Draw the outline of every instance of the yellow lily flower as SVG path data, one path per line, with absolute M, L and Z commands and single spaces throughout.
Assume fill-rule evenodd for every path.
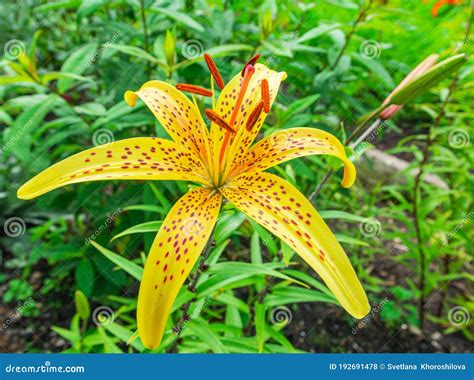
M 355 168 L 346 156 L 343 145 L 332 135 L 324 131 L 310 128 L 296 128 L 279 131 L 251 146 L 258 133 L 277 94 L 281 81 L 286 78 L 286 73 L 273 71 L 261 64 L 256 63 L 258 56 L 251 59 L 240 73 L 225 85 L 213 60 L 206 54 L 206 62 L 211 72 L 211 90 L 182 83 L 174 87 L 162 81 L 148 81 L 137 92 L 127 91 L 124 99 L 133 107 L 139 97 L 143 100 L 171 136 L 172 140 L 150 137 L 125 139 L 83 151 L 52 166 L 36 176 L 18 190 L 18 198 L 30 199 L 62 186 L 87 181 L 110 180 L 185 180 L 200 184 L 178 200 L 166 217 L 155 239 L 145 265 L 138 298 L 137 321 L 139 334 L 145 346 L 152 349 L 160 345 L 172 305 L 180 289 L 204 248 L 217 220 L 223 197 L 249 217 L 266 228 L 294 249 L 321 277 L 345 309 L 356 318 L 363 318 L 370 310 L 366 295 L 348 258 L 333 234 L 309 201 L 292 185 L 278 176 L 262 171 L 294 158 L 317 154 L 327 154 L 338 158 L 344 162 L 343 187 L 350 187 L 355 181 Z M 205 112 L 211 122 L 209 131 L 196 103 L 177 89 L 204 96 L 212 96 L 213 107 Z M 221 91 L 216 104 L 214 101 L 214 80 Z

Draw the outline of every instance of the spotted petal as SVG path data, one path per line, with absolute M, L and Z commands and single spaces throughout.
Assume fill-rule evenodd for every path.
M 230 145 L 227 149 L 227 162 L 237 161 L 251 144 L 257 135 L 267 115 L 263 112 L 258 120 L 250 132 L 246 128 L 246 124 L 252 111 L 261 99 L 261 85 L 262 79 L 267 79 L 269 84 L 270 100 L 270 104 L 272 104 L 277 94 L 281 81 L 286 78 L 286 72 L 278 72 L 268 69 L 265 65 L 259 64 L 255 64 L 255 71 L 250 80 L 244 99 L 237 115 L 234 127 L 238 132 L 236 135 L 231 137 Z M 214 110 L 229 123 L 240 89 L 242 81 L 242 77 L 240 72 L 225 86 L 220 95 Z M 223 142 L 226 131 L 213 122 L 211 128 L 211 136 L 214 158 L 214 162 L 218 162 L 219 158 L 220 148 Z
M 236 175 L 245 171 L 253 171 L 257 170 L 262 171 L 286 161 L 299 157 L 324 154 L 333 156 L 342 160 L 345 166 L 344 171 L 344 178 L 342 184 L 345 187 L 350 187 L 354 183 L 356 176 L 355 168 L 351 161 L 347 158 L 344 147 L 336 137 L 329 133 L 322 130 L 310 128 L 295 128 L 284 130 L 274 133 L 268 137 L 261 140 L 246 153 L 242 160 L 236 163 L 231 175 Z
M 215 224 L 219 211 L 222 197 L 219 193 L 207 188 L 196 188 L 185 195 L 174 205 L 164 221 L 154 241 L 146 262 L 139 293 L 137 316 L 139 334 L 144 345 L 152 349 L 159 346 L 172 305 L 182 285 L 205 246 Z
M 244 213 L 284 241 L 291 247 L 317 272 L 345 309 L 356 318 L 362 318 L 368 313 L 370 309 L 366 295 L 347 256 L 326 224 L 311 204 L 299 191 L 286 181 L 270 173 L 253 172 L 242 174 L 220 190 L 225 197 Z
M 191 151 L 199 156 L 204 162 L 208 162 L 209 142 L 209 134 L 198 107 L 186 97 L 183 93 L 167 83 L 159 81 L 150 81 L 146 83 L 136 92 L 128 91 L 125 94 L 125 100 L 129 105 L 134 106 L 139 96 L 142 99 L 156 117 L 172 139 L 181 145 L 183 150 Z
M 209 184 L 207 173 L 202 163 L 197 156 L 191 153 L 181 151 L 176 142 L 159 138 L 131 138 L 99 146 L 76 154 L 48 168 L 23 185 L 18 191 L 18 197 L 22 199 L 31 199 L 65 185 L 89 181 L 110 180 L 118 179 L 123 180 L 186 180 L 200 183 L 205 185 Z

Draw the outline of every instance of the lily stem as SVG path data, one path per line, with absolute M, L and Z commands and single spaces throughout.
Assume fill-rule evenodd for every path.
M 423 333 L 425 317 L 425 302 L 426 296 L 425 292 L 426 282 L 426 257 L 424 237 L 421 231 L 419 201 L 421 190 L 421 180 L 425 172 L 426 166 L 429 160 L 431 148 L 433 141 L 433 137 L 432 132 L 439 124 L 445 114 L 445 109 L 456 86 L 458 78 L 456 75 L 449 87 L 448 94 L 442 104 L 439 112 L 435 120 L 428 128 L 427 135 L 427 139 L 422 151 L 422 158 L 419 165 L 419 169 L 414 180 L 413 193 L 413 202 L 412 211 L 416 238 L 417 248 L 419 256 L 418 289 L 419 287 L 420 296 L 418 304 L 418 316 L 420 329 Z
M 426 282 L 426 263 L 425 242 L 421 230 L 419 205 L 419 201 L 421 190 L 421 179 L 424 173 L 426 165 L 429 160 L 431 147 L 433 143 L 432 131 L 439 126 L 441 121 L 445 115 L 447 106 L 453 93 L 456 89 L 460 74 L 456 74 L 449 86 L 447 94 L 433 123 L 429 126 L 427 134 L 427 140 L 422 153 L 423 155 L 419 165 L 419 169 L 414 181 L 413 194 L 413 207 L 412 211 L 415 226 L 416 240 L 419 256 L 419 263 L 420 267 L 418 275 L 418 284 L 420 295 L 418 306 L 418 317 L 420 325 L 420 330 L 423 332 L 425 316 L 425 304 L 426 296 L 425 292 Z M 474 0 L 472 0 L 470 14 L 466 28 L 463 42 L 469 38 L 471 31 L 471 27 L 474 16 Z M 445 263 L 445 265 L 449 265 L 449 257 Z
M 200 258 L 199 264 L 197 269 L 194 274 L 190 278 L 189 283 L 187 287 L 190 292 L 195 293 L 196 291 L 196 286 L 199 280 L 201 275 L 206 271 L 208 267 L 206 263 L 208 257 L 212 247 L 214 246 L 214 229 L 206 245 Z M 181 307 L 182 313 L 176 325 L 173 329 L 176 335 L 176 338 L 172 346 L 168 351 L 170 353 L 178 353 L 178 346 L 181 340 L 180 337 L 186 323 L 190 320 L 189 311 L 191 304 L 196 300 L 196 296 L 194 298 L 187 302 Z
M 365 17 L 367 13 L 370 9 L 372 5 L 373 1 L 374 0 L 369 0 L 366 6 L 361 9 L 355 21 L 353 22 L 351 30 L 345 35 L 345 40 L 344 44 L 340 50 L 337 57 L 333 63 L 330 67 L 331 70 L 334 70 L 337 66 L 344 53 L 348 46 L 356 30 L 358 25 Z
M 144 50 L 148 53 L 149 53 L 148 32 L 145 13 L 145 6 L 144 1 L 146 0 L 140 0 L 140 8 L 141 18 L 144 36 Z M 147 79 L 150 80 L 151 76 L 151 63 L 147 59 L 146 68 Z

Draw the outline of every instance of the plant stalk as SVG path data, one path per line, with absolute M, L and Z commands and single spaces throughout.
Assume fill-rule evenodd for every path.
M 140 11 L 143 30 L 144 36 L 144 49 L 148 54 L 149 52 L 148 31 L 146 20 L 145 11 L 145 6 L 144 1 L 146 0 L 140 0 Z M 146 71 L 147 79 L 150 80 L 151 76 L 151 64 L 152 63 L 147 60 L 146 65 Z
M 213 245 L 214 239 L 214 229 L 208 241 L 200 258 L 200 261 L 197 269 L 191 278 L 190 278 L 188 286 L 187 285 L 188 290 L 194 293 L 196 292 L 196 286 L 202 274 L 206 271 L 207 267 L 206 261 Z M 167 351 L 170 353 L 178 353 L 178 346 L 180 342 L 180 338 L 183 328 L 186 323 L 190 318 L 189 314 L 189 310 L 191 305 L 197 298 L 194 298 L 187 302 L 181 307 L 182 313 L 178 321 L 174 330 L 176 334 L 176 338 L 174 342 L 172 347 Z

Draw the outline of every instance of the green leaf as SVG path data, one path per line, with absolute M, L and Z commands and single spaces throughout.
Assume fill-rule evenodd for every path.
M 90 260 L 86 258 L 83 258 L 76 267 L 75 272 L 75 278 L 76 284 L 78 289 L 82 291 L 85 295 L 90 296 L 92 292 L 94 287 L 95 271 L 93 266 Z
M 251 241 L 251 245 L 250 249 L 251 255 L 251 262 L 255 264 L 262 264 L 263 260 L 262 261 L 262 256 L 259 236 L 257 232 L 252 233 Z
M 197 336 L 205 343 L 208 345 L 212 352 L 217 353 L 226 353 L 227 351 L 226 349 L 219 339 L 218 335 L 211 331 L 207 325 L 203 322 L 197 319 L 193 319 L 188 322 L 187 327 Z
M 266 314 L 266 310 L 265 305 L 259 302 L 256 302 L 254 306 L 255 308 L 255 326 L 257 338 L 258 346 L 258 350 L 260 353 L 263 352 L 264 341 L 265 327 L 266 320 L 265 316 Z
M 369 245 L 370 244 L 366 242 L 359 239 L 354 238 L 350 236 L 348 236 L 344 234 L 337 233 L 335 234 L 334 234 L 339 242 L 354 245 L 368 247 Z
M 160 228 L 162 224 L 162 221 L 154 221 L 150 222 L 147 222 L 139 224 L 129 228 L 114 236 L 111 240 L 112 242 L 116 239 L 127 235 L 140 233 L 157 232 Z
M 319 99 L 320 95 L 321 94 L 316 94 L 300 99 L 299 99 L 293 102 L 284 113 L 283 115 L 283 119 L 282 123 L 284 123 L 288 120 L 293 116 L 299 114 L 300 114 L 307 109 L 315 102 Z
M 224 262 L 211 265 L 208 270 L 211 273 L 215 273 L 221 275 L 233 276 L 245 273 L 249 275 L 266 275 L 297 283 L 302 286 L 307 287 L 306 284 L 290 277 L 273 269 L 274 267 L 283 266 L 283 264 L 277 263 L 256 264 L 239 262 Z
M 89 242 L 101 253 L 107 258 L 123 270 L 139 281 L 141 281 L 143 270 L 144 269 L 127 259 L 122 257 L 115 253 L 106 249 L 94 241 Z
M 43 101 L 25 110 L 15 121 L 11 127 L 6 129 L 4 133 L 4 141 L 5 141 L 3 150 L 5 155 L 8 157 L 11 153 L 14 155 L 24 163 L 30 162 L 30 156 L 31 136 L 32 132 L 38 129 L 44 118 L 53 107 L 57 100 L 56 96 L 53 95 L 49 96 Z
M 80 114 L 84 114 L 94 116 L 103 116 L 106 114 L 106 110 L 104 106 L 103 105 L 99 103 L 91 102 L 92 103 L 87 103 L 76 106 L 73 108 L 76 113 Z
M 391 88 L 395 87 L 395 83 L 391 75 L 380 62 L 375 59 L 366 59 L 358 53 L 352 53 L 352 58 L 361 64 L 367 67 L 368 69 L 382 80 L 387 88 Z
M 49 72 L 41 77 L 41 83 L 46 84 L 48 84 L 50 81 L 63 78 L 64 79 L 70 79 L 78 81 L 88 82 L 93 84 L 95 82 L 90 78 L 75 74 L 66 72 Z
M 102 342 L 104 346 L 104 352 L 107 353 L 123 353 L 123 352 L 107 334 L 102 326 L 98 326 L 97 329 L 102 339 Z
M 205 30 L 203 26 L 198 22 L 193 19 L 185 13 L 174 10 L 163 8 L 156 7 L 148 9 L 153 12 L 161 13 L 190 28 L 198 32 L 204 32 Z
M 163 68 L 166 67 L 165 63 L 147 52 L 139 47 L 119 44 L 107 44 L 107 47 L 121 52 L 125 54 L 140 58 L 144 60 L 149 61 Z
M 271 307 L 294 303 L 305 302 L 318 302 L 338 304 L 335 299 L 319 291 L 314 290 L 295 287 L 291 286 L 286 286 L 288 287 L 274 288 L 271 293 L 266 296 L 264 302 L 267 307 Z
M 351 221 L 356 222 L 365 222 L 367 218 L 350 213 L 342 211 L 334 210 L 322 210 L 324 211 L 319 211 L 320 216 L 324 219 L 339 219 Z
M 82 46 L 72 52 L 71 54 L 62 65 L 61 70 L 62 73 L 69 73 L 73 74 L 80 75 L 89 67 L 93 64 L 93 62 L 96 52 L 97 47 L 97 43 L 93 42 Z M 58 80 L 57 87 L 59 92 L 63 93 L 69 89 L 74 82 L 74 78 L 61 78 Z
M 164 209 L 161 207 L 154 205 L 142 204 L 140 205 L 134 205 L 123 208 L 122 212 L 123 211 L 143 211 L 150 212 L 163 213 Z
M 88 300 L 86 296 L 82 291 L 78 290 L 76 290 L 74 299 L 75 301 L 75 305 L 77 314 L 79 315 L 82 320 L 86 321 L 89 319 L 90 315 L 90 305 Z
M 239 212 L 235 212 L 237 213 L 226 214 L 220 217 L 216 225 L 215 230 L 215 239 L 217 244 L 221 243 L 231 236 L 240 226 L 246 218 L 246 216 Z
M 316 27 L 311 29 L 305 33 L 295 41 L 298 44 L 305 42 L 318 37 L 331 31 L 339 27 L 340 26 L 339 22 L 334 24 L 323 24 L 319 25 Z
M 60 327 L 56 326 L 52 326 L 51 329 L 57 334 L 73 344 L 73 345 L 77 343 L 80 339 L 80 335 L 79 335 L 73 331 Z
M 393 321 L 397 321 L 401 319 L 402 315 L 400 308 L 392 301 L 388 301 L 384 303 L 383 307 L 380 311 L 380 316 L 383 321 L 387 321 L 391 322 Z
M 117 337 L 124 342 L 126 342 L 137 350 L 141 352 L 145 350 L 145 348 L 139 339 L 130 339 L 134 337 L 134 333 L 125 327 L 116 323 L 116 322 L 111 321 L 103 325 L 104 328 L 113 335 Z
M 78 10 L 77 11 L 78 18 L 86 17 L 92 14 L 100 8 L 102 8 L 107 2 L 107 0 L 82 0 L 82 2 Z

